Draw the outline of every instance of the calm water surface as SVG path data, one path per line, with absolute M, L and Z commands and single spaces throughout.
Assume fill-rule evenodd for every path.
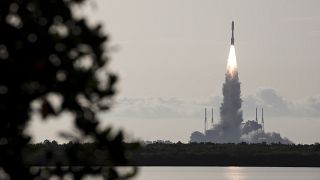
M 295 168 L 289 167 L 140 167 L 138 175 L 133 180 L 302 180 L 320 180 L 320 168 L 307 168 L 299 167 Z

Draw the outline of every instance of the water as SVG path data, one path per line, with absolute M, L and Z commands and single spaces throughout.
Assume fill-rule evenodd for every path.
M 302 180 L 320 180 L 320 168 L 291 167 L 140 167 L 138 175 L 132 180 Z

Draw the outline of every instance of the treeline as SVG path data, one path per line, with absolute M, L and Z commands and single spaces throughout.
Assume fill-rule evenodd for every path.
M 70 141 L 69 143 L 59 144 L 55 141 L 50 142 L 46 139 L 43 143 L 33 144 L 29 144 L 24 148 L 23 153 L 23 161 L 25 165 L 30 166 L 70 166 L 112 166 L 129 165 L 129 162 L 126 157 L 131 157 L 133 152 L 124 151 L 125 148 L 132 150 L 136 149 L 141 146 L 137 143 L 125 144 L 124 143 L 120 144 L 113 144 L 119 142 L 113 141 L 107 144 L 89 143 L 75 143 Z M 121 151 L 118 147 L 119 146 L 123 147 Z M 124 153 L 125 157 L 122 157 Z
M 304 145 L 264 144 L 248 144 L 244 143 L 236 144 L 191 143 L 186 144 L 180 143 L 168 144 L 157 143 L 151 144 L 147 144 L 140 146 L 136 143 L 123 145 L 130 149 L 137 149 L 126 156 L 132 161 L 123 162 L 115 165 L 158 166 L 288 166 L 293 167 L 297 166 L 316 167 L 320 167 L 320 144 Z M 69 165 L 96 165 L 103 166 L 110 165 L 111 160 L 107 149 L 100 148 L 95 143 L 86 143 L 82 144 L 76 143 L 58 144 L 55 142 L 48 142 L 37 144 L 30 144 L 25 151 L 25 163 L 28 165 L 42 166 L 54 164 Z M 71 157 L 77 157 L 77 161 L 72 161 Z M 68 153 L 63 153 L 66 149 Z M 67 161 L 64 159 L 71 159 Z M 65 158 L 67 156 L 70 158 Z
M 227 166 L 288 166 L 293 167 L 297 166 L 318 167 L 320 166 L 320 144 L 306 145 L 295 145 L 273 144 L 248 144 L 244 143 L 236 144 L 230 144 L 196 143 L 186 144 L 178 143 L 176 144 L 151 144 L 147 145 L 134 154 L 134 159 L 137 165 L 150 166 Z

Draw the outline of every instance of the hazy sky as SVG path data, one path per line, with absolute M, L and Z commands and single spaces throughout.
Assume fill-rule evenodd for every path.
M 312 83 L 315 78 L 320 76 L 320 60 L 318 56 L 320 35 L 320 4 L 319 0 L 309 1 L 295 1 L 291 0 L 283 1 L 258 1 L 254 0 L 249 1 L 177 0 L 136 0 L 132 1 L 110 0 L 103 1 L 96 1 L 98 5 L 93 18 L 98 18 L 105 24 L 106 30 L 111 34 L 112 44 L 119 46 L 119 51 L 113 55 L 112 68 L 121 74 L 122 82 L 120 86 L 121 96 L 158 97 L 206 97 L 210 95 L 220 93 L 230 43 L 231 21 L 235 20 L 235 39 L 241 80 L 243 84 L 243 94 L 246 95 L 260 87 L 274 87 L 290 99 L 303 97 L 307 95 L 312 95 L 320 93 L 320 83 Z
M 215 106 L 215 119 L 218 120 L 218 109 L 220 105 L 221 91 L 230 43 L 231 27 L 231 21 L 235 20 L 235 42 L 240 80 L 242 84 L 242 94 L 244 101 L 244 119 L 253 118 L 254 108 L 264 106 L 266 110 L 266 129 L 270 131 L 276 131 L 298 143 L 311 143 L 320 140 L 320 85 L 319 81 L 320 73 L 320 45 L 320 0 L 233 0 L 119 0 L 100 0 L 82 9 L 90 21 L 103 23 L 105 29 L 111 37 L 110 46 L 118 50 L 110 54 L 111 58 L 110 68 L 120 76 L 118 87 L 119 91 L 113 113 L 102 115 L 105 124 L 111 122 L 114 126 L 123 128 L 136 137 L 144 139 L 167 139 L 188 141 L 190 133 L 194 130 L 202 131 L 203 107 Z M 32 122 L 32 128 L 38 136 L 37 140 L 48 138 L 53 138 L 53 131 L 65 125 L 64 121 L 50 126 L 42 126 L 37 122 Z

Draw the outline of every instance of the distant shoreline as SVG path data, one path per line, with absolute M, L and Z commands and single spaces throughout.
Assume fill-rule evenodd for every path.
M 320 144 L 306 145 L 262 144 L 247 144 L 243 143 L 237 144 L 221 144 L 203 143 L 199 144 L 195 143 L 187 144 L 178 143 L 172 144 L 166 144 L 156 143 L 152 144 L 144 145 L 133 152 L 128 152 L 127 156 L 132 160 L 129 162 L 122 162 L 111 165 L 118 166 L 205 166 L 225 166 L 260 167 L 320 167 Z M 109 166 L 110 159 L 107 155 L 108 153 L 102 149 L 98 149 L 94 143 L 77 144 L 76 150 L 72 153 L 86 155 L 77 161 L 65 161 L 67 155 L 60 153 L 73 144 L 45 144 L 29 145 L 26 151 L 25 158 L 26 156 L 25 164 L 31 166 L 46 166 L 55 165 L 56 162 L 63 166 Z M 46 160 L 47 152 L 52 150 L 52 160 Z M 129 148 L 137 145 L 135 144 L 123 144 Z
M 239 166 L 250 167 L 248 166 L 257 167 L 320 167 L 320 145 L 292 145 L 274 144 L 270 145 L 264 144 L 151 144 L 144 147 L 134 154 L 133 159 L 134 165 L 143 166 Z

